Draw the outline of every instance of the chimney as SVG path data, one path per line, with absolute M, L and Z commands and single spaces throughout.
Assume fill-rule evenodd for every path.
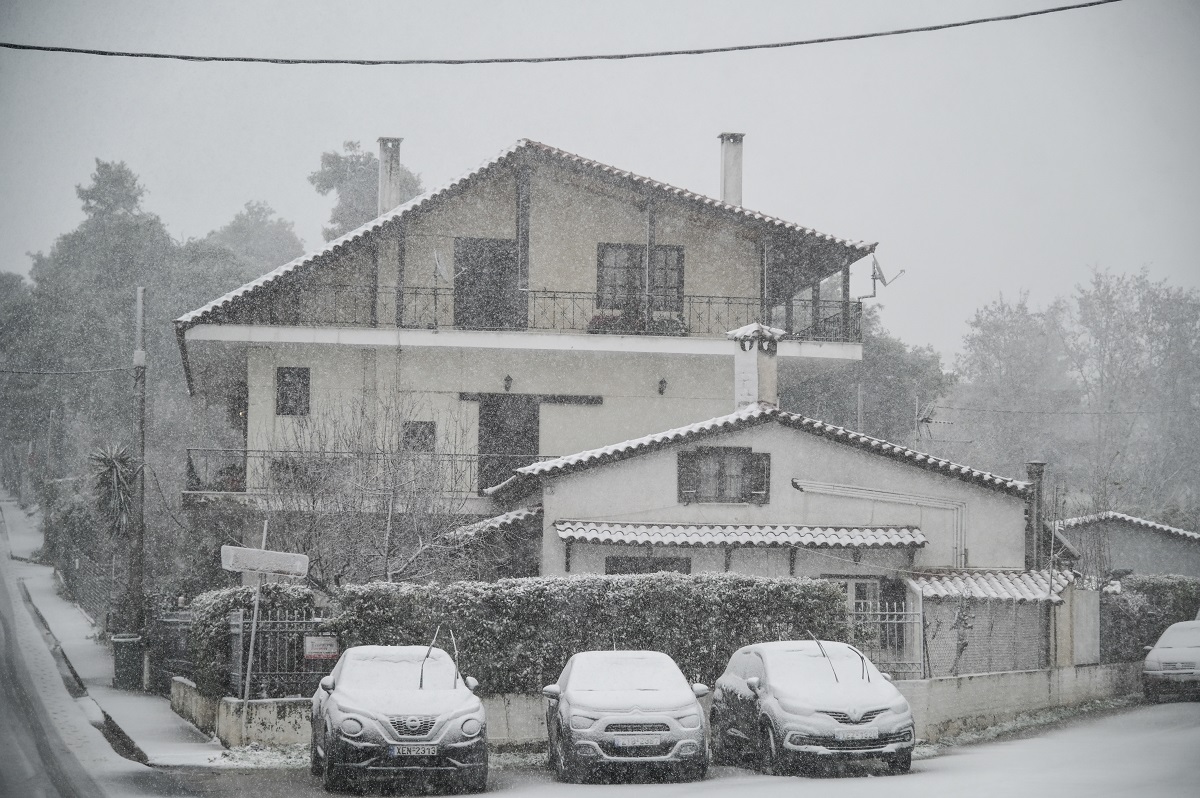
M 1050 566 L 1048 552 L 1041 551 L 1044 538 L 1043 528 L 1044 522 L 1044 476 L 1046 463 L 1039 461 L 1027 462 L 1027 473 L 1031 486 L 1027 507 L 1028 523 L 1025 542 L 1025 568 L 1028 571 Z
M 725 203 L 740 207 L 742 203 L 742 158 L 744 133 L 727 133 L 718 135 L 721 142 L 721 171 L 720 198 Z
M 398 177 L 400 166 L 400 145 L 403 138 L 379 138 L 379 161 L 378 214 L 382 215 L 401 204 L 401 198 Z
M 779 339 L 786 335 L 785 331 L 765 326 L 759 323 L 754 323 L 726 333 L 727 337 L 739 345 L 734 357 L 734 411 L 752 404 L 764 402 L 778 407 L 778 378 L 776 354 Z

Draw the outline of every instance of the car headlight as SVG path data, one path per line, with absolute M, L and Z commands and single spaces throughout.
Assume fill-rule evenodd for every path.
M 570 718 L 570 728 L 578 730 L 589 729 L 595 722 L 598 718 L 577 714 L 572 714 Z
M 801 702 L 781 697 L 776 698 L 780 706 L 785 712 L 795 715 L 811 715 L 815 712 L 814 708 Z
M 701 716 L 697 713 L 690 713 L 676 718 L 676 719 L 680 726 L 686 729 L 694 729 L 699 727 L 701 723 Z
M 362 722 L 358 719 L 354 717 L 345 717 L 340 724 L 340 731 L 347 736 L 352 737 L 358 737 L 362 732 L 364 727 Z
M 1154 670 L 1155 671 L 1163 669 L 1160 661 L 1149 658 L 1144 661 L 1143 670 L 1148 671 Z
M 462 734 L 467 737 L 474 737 L 479 734 L 482 729 L 482 724 L 479 719 L 472 717 L 464 720 L 461 725 Z

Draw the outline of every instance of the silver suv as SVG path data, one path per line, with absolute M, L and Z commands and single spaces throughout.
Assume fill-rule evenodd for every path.
M 429 646 L 359 646 L 346 649 L 331 674 L 322 680 L 312 699 L 311 774 L 321 776 L 326 791 L 345 790 L 358 781 L 390 781 L 408 777 L 442 777 L 468 793 L 485 790 L 488 768 L 486 721 L 483 705 L 474 692 L 478 682 L 460 675 L 452 657 L 440 648 Z
M 666 654 L 653 651 L 594 651 L 575 654 L 567 663 L 557 683 L 542 689 L 548 701 L 547 722 L 550 761 L 560 782 L 582 782 L 601 766 L 632 767 L 650 765 L 666 769 L 678 780 L 696 780 L 704 778 L 708 765 L 704 711 L 698 699 L 710 690 L 703 684 L 689 685 L 674 661 Z

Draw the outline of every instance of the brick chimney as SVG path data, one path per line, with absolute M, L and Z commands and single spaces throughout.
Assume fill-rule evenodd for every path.
M 1027 462 L 1027 473 L 1031 488 L 1027 503 L 1028 521 L 1025 542 L 1025 570 L 1036 570 L 1050 565 L 1049 552 L 1041 551 L 1044 536 L 1042 528 L 1044 524 L 1044 477 L 1046 463 L 1039 461 Z
M 726 333 L 727 338 L 736 342 L 738 347 L 734 357 L 734 410 L 759 402 L 765 402 L 777 406 L 779 401 L 778 390 L 778 375 L 776 355 L 779 340 L 786 335 L 785 331 L 754 323 Z
M 736 206 L 742 206 L 743 139 L 745 134 L 728 132 L 718 135 L 721 142 L 721 172 L 720 197 L 723 202 Z
M 401 204 L 401 198 L 398 175 L 400 168 L 400 148 L 403 138 L 378 138 L 379 151 L 378 214 L 382 215 Z

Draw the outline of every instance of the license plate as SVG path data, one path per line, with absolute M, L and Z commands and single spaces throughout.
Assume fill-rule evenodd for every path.
M 657 746 L 660 741 L 659 735 L 653 734 L 634 734 L 630 735 L 619 735 L 614 738 L 614 745 L 617 747 L 638 747 Z
M 394 757 L 417 756 L 432 756 L 437 755 L 437 745 L 392 745 L 390 748 L 390 755 Z
M 835 733 L 835 739 L 842 740 L 868 740 L 877 739 L 879 735 L 877 730 L 855 730 L 853 731 L 840 731 Z

